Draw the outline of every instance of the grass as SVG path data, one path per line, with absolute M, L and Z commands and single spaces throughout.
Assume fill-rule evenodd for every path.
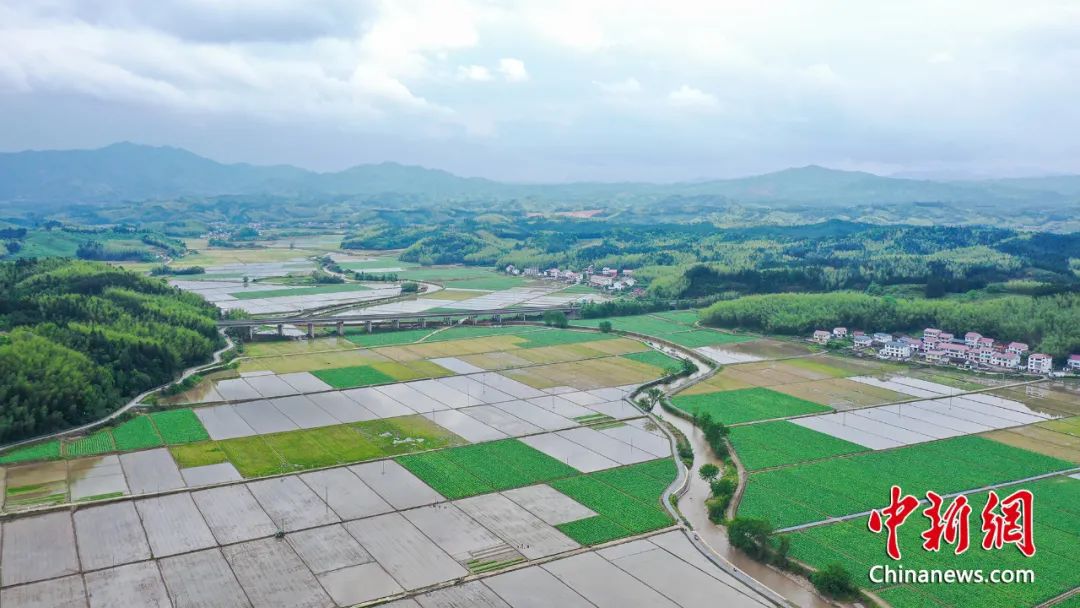
M 249 437 L 225 440 L 218 443 L 219 447 L 241 475 L 247 478 L 266 476 L 284 472 L 289 470 L 283 460 L 264 440 L 263 436 Z
M 444 450 L 400 457 L 398 462 L 440 493 L 451 500 L 500 490 L 515 488 L 578 474 L 577 470 L 515 439 L 508 439 Z
M 391 383 L 397 381 L 394 377 L 369 365 L 358 366 L 312 371 L 311 373 L 323 381 L 335 388 L 341 389 Z
M 831 411 L 831 408 L 764 388 L 756 387 L 745 389 L 690 395 L 677 396 L 672 399 L 672 404 L 679 409 L 692 414 L 699 413 L 708 413 L 715 421 L 727 424 L 731 424 Z
M 187 468 L 217 464 L 227 462 L 229 458 L 217 442 L 207 441 L 173 446 L 169 448 L 170 452 L 180 468 Z
M 329 293 L 336 293 L 356 291 L 366 291 L 371 288 L 355 283 L 346 283 L 344 284 L 332 284 L 315 286 L 286 288 L 269 290 L 248 290 L 228 294 L 239 300 L 245 300 L 281 297 L 315 295 Z
M 492 277 L 457 280 L 447 284 L 447 286 L 452 288 L 486 290 L 495 291 L 509 289 L 523 285 L 527 282 L 519 277 L 507 276 L 492 276 Z
M 424 340 L 426 343 L 478 338 L 503 335 L 522 335 L 548 331 L 544 327 L 534 326 L 454 326 L 433 334 Z
M 191 409 L 175 409 L 152 413 L 149 415 L 164 442 L 169 445 L 174 445 L 209 440 L 209 435 L 198 418 Z
M 661 337 L 669 341 L 684 347 L 693 348 L 743 342 L 754 340 L 754 337 L 719 332 L 706 329 L 701 329 L 684 332 L 669 334 Z
M 378 447 L 383 455 L 398 455 L 418 451 L 460 445 L 466 443 L 463 439 L 420 415 L 406 416 L 355 423 L 352 426 L 362 433 Z
M 33 444 L 7 451 L 0 455 L 0 464 L 10 464 L 38 460 L 49 460 L 61 458 L 61 444 L 59 440 L 52 440 L 50 441 Z
M 556 329 L 528 333 L 521 336 L 524 340 L 517 345 L 522 348 L 534 348 L 550 346 L 565 345 L 606 340 L 618 338 L 618 335 L 589 332 L 585 332 Z
M 891 561 L 885 555 L 884 536 L 867 533 L 866 517 L 822 526 L 787 535 L 791 542 L 791 557 L 818 567 L 831 563 L 841 563 L 855 578 L 855 582 L 866 588 L 873 589 L 897 608 L 943 605 L 964 606 L 1034 606 L 1080 585 L 1080 555 L 1075 550 L 1080 542 L 1080 516 L 1075 505 L 1080 504 L 1080 481 L 1062 476 L 1021 485 L 1035 495 L 1034 525 L 1037 553 L 1028 559 L 1012 547 L 988 551 L 980 547 L 980 511 L 986 500 L 984 493 L 968 496 L 973 508 L 969 518 L 972 546 L 964 555 L 956 556 L 948 544 L 936 553 L 922 550 L 920 534 L 926 529 L 925 517 L 916 524 L 910 521 L 898 531 L 905 569 L 1030 569 L 1036 571 L 1035 583 L 1010 585 L 964 584 L 915 584 L 896 586 L 873 584 L 867 576 L 870 566 Z M 999 497 L 1011 493 L 1011 488 L 998 491 Z
M 664 353 L 653 350 L 621 355 L 625 358 L 650 365 L 664 371 L 672 369 L 680 369 L 682 365 L 679 360 Z
M 597 513 L 595 516 L 555 526 L 570 537 L 583 545 L 593 545 L 665 527 L 674 522 L 658 501 L 663 491 L 674 480 L 676 471 L 670 458 L 568 478 L 552 482 L 551 486 Z
M 113 437 L 115 441 L 116 449 L 120 451 L 132 451 L 160 446 L 163 442 L 161 438 L 149 417 L 144 415 L 137 416 L 121 424 L 112 430 Z
M 731 428 L 729 438 L 745 468 L 751 471 L 840 455 L 866 451 L 865 447 L 809 429 L 787 421 L 777 421 Z
M 346 333 L 346 339 L 355 344 L 366 347 L 374 347 L 415 343 L 431 333 L 434 330 L 424 329 L 412 329 L 414 330 L 386 331 L 370 333 Z
M 738 512 L 740 516 L 769 520 L 777 529 L 865 511 L 883 506 L 887 501 L 891 484 L 899 485 L 906 493 L 921 496 L 929 489 L 942 495 L 1071 468 L 1073 464 L 975 436 L 963 436 L 889 450 L 862 453 L 843 458 L 835 458 L 752 474 Z
M 64 442 L 64 455 L 70 458 L 97 455 L 114 451 L 115 447 L 112 435 L 109 430 L 106 429 L 78 439 Z

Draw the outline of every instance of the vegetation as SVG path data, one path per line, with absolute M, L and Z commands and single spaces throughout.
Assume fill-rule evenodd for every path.
M 196 295 L 182 293 L 158 279 L 152 279 L 103 264 L 59 259 L 0 262 L 0 330 L 6 332 L 0 339 L 0 442 L 59 430 L 100 418 L 134 395 L 171 380 L 184 368 L 205 361 L 222 343 L 214 324 L 218 311 Z
M 955 300 L 901 299 L 848 292 L 823 294 L 787 294 L 752 296 L 716 303 L 702 311 L 703 322 L 714 326 L 746 328 L 771 333 L 804 335 L 816 329 L 838 326 L 856 327 L 871 331 L 917 331 L 929 326 L 961 334 L 967 331 L 975 331 L 1005 341 L 1020 341 L 1030 344 L 1035 352 L 1043 352 L 1061 357 L 1080 350 L 1080 294 L 1063 294 L 1043 297 L 1013 296 L 972 300 Z
M 750 471 L 836 456 L 866 451 L 865 447 L 785 421 L 777 421 L 736 427 L 731 429 L 730 440 L 744 467 Z
M 543 321 L 545 325 L 560 328 L 566 328 L 569 324 L 566 314 L 561 311 L 548 311 L 543 313 Z
M 753 388 L 688 395 L 675 396 L 671 403 L 677 408 L 691 414 L 707 414 L 724 424 L 733 424 L 814 413 L 832 411 L 828 407 L 764 388 Z

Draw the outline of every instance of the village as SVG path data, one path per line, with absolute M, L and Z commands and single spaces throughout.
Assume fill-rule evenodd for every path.
M 831 332 L 827 330 L 815 330 L 809 341 L 822 345 L 850 342 L 851 347 L 857 352 L 876 351 L 878 358 L 903 361 L 918 358 L 927 363 L 993 371 L 1010 371 L 1043 375 L 1054 374 L 1053 357 L 1043 353 L 1030 353 L 1028 344 L 1017 342 L 999 343 L 993 338 L 973 331 L 967 332 L 961 337 L 935 328 L 924 328 L 921 338 L 894 335 L 880 332 L 870 334 L 857 330 L 849 332 L 846 327 L 835 327 Z M 1071 354 L 1060 371 L 1067 373 L 1080 373 L 1080 354 Z
M 563 282 L 571 285 L 584 284 L 601 290 L 612 291 L 633 291 L 637 296 L 640 290 L 635 290 L 636 281 L 633 275 L 633 270 L 629 269 L 620 270 L 615 268 L 605 267 L 596 271 L 593 266 L 589 266 L 580 273 L 569 269 L 561 270 L 556 267 L 545 270 L 535 267 L 520 269 L 511 264 L 503 270 L 508 274 L 516 276 L 534 277 L 540 279 Z

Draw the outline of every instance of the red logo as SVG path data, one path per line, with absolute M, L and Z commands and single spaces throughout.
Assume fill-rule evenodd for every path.
M 985 505 L 981 512 L 982 549 L 1000 549 L 1009 544 L 1015 545 L 1023 555 L 1030 557 L 1036 552 L 1033 536 L 1033 494 L 1027 490 L 1019 490 L 1001 500 L 995 491 L 990 491 Z M 935 492 L 929 491 L 925 495 L 929 505 L 921 512 L 929 521 L 929 528 L 921 534 L 924 550 L 939 552 L 943 543 L 954 545 L 954 553 L 960 555 L 967 551 L 970 545 L 969 517 L 973 510 L 966 496 L 955 497 L 943 513 L 944 499 Z M 890 492 L 890 503 L 884 509 L 871 511 L 868 523 L 869 531 L 876 533 L 887 530 L 887 554 L 894 560 L 901 560 L 898 531 L 921 502 L 914 496 L 903 494 L 900 486 L 892 485 Z

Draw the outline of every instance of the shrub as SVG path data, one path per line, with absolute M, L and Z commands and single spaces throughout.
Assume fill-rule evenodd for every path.
M 716 465 L 712 463 L 705 463 L 699 469 L 699 475 L 703 480 L 711 482 L 716 479 L 720 472 L 720 468 Z
M 543 321 L 545 325 L 560 328 L 566 328 L 569 324 L 566 314 L 560 311 L 548 311 L 543 314 Z
M 401 293 L 414 293 L 418 292 L 419 288 L 418 283 L 410 281 L 408 281 L 401 284 Z
M 810 580 L 816 589 L 827 596 L 839 599 L 848 599 L 854 597 L 858 594 L 858 590 L 853 581 L 851 574 L 839 563 L 832 563 L 810 575 Z
M 601 321 L 598 325 L 598 329 L 603 333 L 610 333 L 612 330 L 612 322 L 604 320 L 606 321 Z
M 732 545 L 756 559 L 761 559 L 767 556 L 768 550 L 768 538 L 774 528 L 767 520 L 737 517 L 728 525 L 729 539 Z

